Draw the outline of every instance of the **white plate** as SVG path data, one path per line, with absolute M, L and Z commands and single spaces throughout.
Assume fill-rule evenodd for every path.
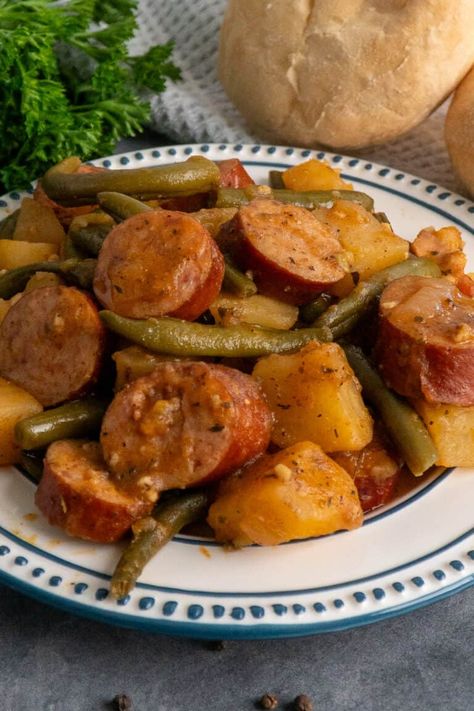
M 204 638 L 255 638 L 296 636 L 349 628 L 407 612 L 474 584 L 474 471 L 459 468 L 434 479 L 422 481 L 402 499 L 368 516 L 362 529 L 271 548 L 254 547 L 230 553 L 210 541 L 178 536 L 149 564 L 133 594 L 119 602 L 107 596 L 109 577 L 121 547 L 95 545 L 70 539 L 48 525 L 35 510 L 33 499 L 34 485 L 13 468 L 7 468 L 0 478 L 0 580 L 34 597 L 75 613 L 130 627 Z M 239 156 L 258 183 L 266 181 L 269 168 L 282 169 L 313 156 L 324 158 L 343 171 L 357 189 L 367 190 L 375 199 L 377 209 L 387 213 L 397 233 L 411 239 L 423 226 L 455 224 L 462 230 L 471 262 L 474 266 L 473 203 L 438 186 L 392 169 L 354 158 L 305 150 L 268 146 L 201 145 L 168 147 L 109 157 L 95 164 L 113 168 L 143 166 L 179 161 L 200 153 L 214 160 Z M 17 205 L 21 195 L 14 192 L 0 200 L 0 218 Z

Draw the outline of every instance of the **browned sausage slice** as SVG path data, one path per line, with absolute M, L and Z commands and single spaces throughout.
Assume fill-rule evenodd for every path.
M 430 402 L 446 403 L 464 406 L 474 405 L 474 300 L 464 296 L 449 280 L 416 276 L 407 276 L 390 283 L 382 294 L 380 305 L 380 325 L 376 349 L 376 359 L 387 384 L 402 395 L 415 398 L 423 397 Z
M 193 294 L 191 298 L 178 309 L 170 315 L 177 318 L 191 321 L 199 317 L 214 301 L 217 297 L 220 291 L 224 275 L 225 265 L 224 258 L 216 243 L 212 240 L 211 248 L 212 260 L 211 268 L 207 278 L 200 288 Z
M 95 305 L 87 295 L 73 287 L 54 286 L 39 288 L 27 293 L 10 309 L 0 326 L 0 374 L 24 388 L 33 395 L 44 405 L 53 405 L 82 394 L 94 384 L 98 376 L 104 350 L 105 332 Z
M 215 260 L 214 242 L 208 232 L 197 220 L 185 213 L 161 210 L 134 215 L 114 228 L 106 238 L 100 252 L 94 282 L 94 292 L 102 304 L 120 315 L 135 318 L 157 317 L 177 313 L 185 305 L 189 306 L 195 298 L 199 302 L 199 315 L 210 305 L 221 285 L 224 270 L 218 270 L 210 289 L 208 282 Z M 202 299 L 203 289 L 208 295 L 207 299 Z
M 69 535 L 102 543 L 114 542 L 120 539 L 137 519 L 149 513 L 155 502 L 145 498 L 139 499 L 118 490 L 104 464 L 99 443 L 74 440 L 62 440 L 54 443 L 48 448 L 44 464 L 44 472 L 36 493 L 35 500 L 36 504 L 51 524 L 60 527 Z
M 295 304 L 305 303 L 315 295 L 342 279 L 346 273 L 342 265 L 345 254 L 343 248 L 331 229 L 319 220 L 308 210 L 290 205 L 285 205 L 266 198 L 257 198 L 248 205 L 241 207 L 236 215 L 224 230 L 227 236 L 225 242 L 234 244 L 235 256 L 243 268 L 251 270 L 261 292 Z
M 192 486 L 215 479 L 232 470 L 265 451 L 270 439 L 271 414 L 258 385 L 251 377 L 228 367 L 200 362 L 163 362 L 150 374 L 139 379 L 124 388 L 115 396 L 104 417 L 101 434 L 101 441 L 106 462 L 123 487 L 132 489 L 151 488 L 157 491 Z

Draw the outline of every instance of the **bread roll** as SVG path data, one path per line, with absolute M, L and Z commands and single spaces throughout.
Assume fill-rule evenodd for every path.
M 474 198 L 474 69 L 472 69 L 458 87 L 455 93 L 446 118 L 445 134 L 448 150 L 455 172 L 468 193 Z
M 326 145 L 337 149 L 360 148 L 394 139 L 420 122 L 451 92 L 474 63 L 474 1 L 468 0 L 230 0 L 221 31 L 219 59 L 219 74 L 227 94 L 241 112 L 252 130 L 265 140 L 303 146 Z

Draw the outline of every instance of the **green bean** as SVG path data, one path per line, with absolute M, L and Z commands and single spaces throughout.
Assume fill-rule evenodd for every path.
M 274 189 L 285 189 L 285 185 L 283 179 L 283 172 L 276 170 L 269 170 L 269 180 L 270 186 Z
M 300 319 L 306 323 L 311 323 L 327 310 L 333 298 L 330 294 L 322 293 L 312 301 L 300 307 L 299 314 Z
M 64 241 L 62 253 L 65 259 L 67 260 L 71 259 L 80 260 L 86 259 L 88 257 L 87 253 L 77 247 L 73 242 L 70 235 L 67 233 Z
M 19 468 L 23 470 L 34 482 L 39 483 L 43 474 L 43 468 L 44 452 L 37 452 L 21 451 L 18 463 Z
M 13 269 L 0 276 L 0 298 L 7 299 L 22 291 L 25 287 L 29 279 L 38 271 L 55 273 L 64 278 L 67 283 L 89 291 L 92 287 L 96 263 L 96 259 L 90 259 L 81 260 L 73 259 L 69 259 L 64 261 L 54 262 L 40 262 Z
M 122 598 L 131 591 L 145 566 L 166 543 L 184 527 L 202 517 L 205 513 L 209 502 L 208 493 L 203 491 L 195 490 L 189 491 L 177 492 L 164 497 L 163 501 L 158 503 L 152 515 L 138 521 L 132 528 L 133 532 L 133 539 L 123 553 L 114 571 L 111 582 L 111 595 L 118 599 Z
M 101 223 L 103 224 L 90 224 L 79 227 L 69 229 L 69 235 L 74 246 L 80 250 L 94 256 L 98 256 L 104 241 L 111 229 L 111 224 Z
M 252 279 L 238 269 L 230 262 L 228 258 L 225 258 L 225 270 L 223 284 L 224 290 L 243 298 L 257 294 L 257 288 Z
M 82 400 L 74 401 L 32 416 L 19 421 L 15 426 L 14 432 L 15 440 L 21 448 L 29 450 L 47 447 L 51 443 L 60 439 L 81 438 L 99 430 L 103 416 L 107 407 L 107 403 L 100 399 L 90 397 Z
M 332 330 L 346 321 L 355 325 L 354 316 L 357 320 L 365 314 L 389 282 L 407 275 L 418 275 L 435 277 L 440 275 L 439 267 L 432 261 L 424 258 L 410 258 L 404 261 L 377 272 L 366 280 L 359 282 L 349 295 L 330 307 L 313 323 L 313 327 L 327 327 Z M 338 337 L 342 337 L 347 331 L 338 329 Z
M 247 204 L 256 197 L 269 197 L 281 202 L 307 208 L 311 210 L 331 202 L 337 199 L 342 199 L 357 202 L 369 211 L 373 210 L 374 203 L 372 198 L 365 193 L 349 190 L 333 190 L 300 192 L 283 189 L 272 189 L 265 186 L 251 185 L 243 189 L 229 188 L 221 188 L 217 190 L 216 207 L 222 208 L 227 207 L 240 207 Z
M 248 357 L 256 357 L 274 353 L 294 352 L 310 341 L 331 341 L 331 333 L 329 329 L 309 328 L 292 331 L 283 331 L 275 329 L 264 329 L 257 326 L 243 325 L 223 327 L 184 321 L 168 317 L 137 320 L 120 316 L 110 311 L 101 311 L 100 314 L 105 324 L 109 329 L 131 341 L 146 348 L 151 351 L 165 354 L 181 356 Z
M 42 187 L 50 198 L 65 206 L 88 204 L 95 201 L 98 193 L 105 191 L 114 191 L 134 196 L 141 199 L 149 199 L 179 196 L 208 192 L 217 188 L 220 182 L 220 172 L 216 164 L 202 156 L 193 156 L 183 162 L 167 165 L 133 169 L 106 170 L 102 172 L 82 173 L 66 173 L 56 169 L 49 170 L 41 180 Z
M 421 419 L 413 409 L 387 388 L 378 372 L 365 357 L 361 350 L 354 346 L 346 345 L 344 349 L 348 360 L 362 386 L 363 393 L 378 411 L 385 426 L 391 438 L 414 476 L 420 476 L 435 463 L 437 456 L 436 450 L 429 434 Z
M 97 196 L 98 202 L 103 211 L 110 215 L 117 223 L 135 215 L 152 210 L 152 208 L 144 203 L 130 196 L 117 192 L 100 192 Z
M 20 208 L 19 208 L 0 221 L 0 239 L 10 239 L 13 237 L 20 212 Z

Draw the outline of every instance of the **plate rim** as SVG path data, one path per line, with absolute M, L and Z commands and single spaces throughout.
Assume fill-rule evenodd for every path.
M 233 622 L 217 624 L 211 620 L 201 622 L 197 619 L 186 621 L 150 617 L 102 608 L 96 604 L 90 605 L 73 598 L 68 598 L 40 587 L 2 569 L 0 564 L 0 581 L 36 599 L 74 614 L 121 626 L 167 634 L 207 639 L 256 639 L 304 636 L 353 628 L 404 614 L 433 603 L 474 585 L 474 573 L 426 594 L 382 609 L 373 609 L 363 614 L 348 616 L 336 620 L 280 624 L 257 621 L 253 624 L 240 624 L 236 617 Z M 356 182 L 389 192 L 428 209 L 455 223 L 474 236 L 474 228 L 464 222 L 474 211 L 474 202 L 448 189 L 407 172 L 359 157 L 318 150 L 260 144 L 239 144 L 219 143 L 191 144 L 187 143 L 134 150 L 90 161 L 94 165 L 108 166 L 118 161 L 121 167 L 145 159 L 161 159 L 168 154 L 174 161 L 179 152 L 184 158 L 194 155 L 205 155 L 209 152 L 222 152 L 223 157 L 239 157 L 240 151 L 248 151 L 256 160 L 242 158 L 243 163 L 250 166 L 273 167 L 271 159 L 282 152 L 291 164 L 313 157 L 326 160 L 342 169 L 342 173 Z M 19 200 L 26 191 L 13 191 L 0 197 L 0 216 L 13 203 Z M 348 174 L 344 171 L 362 167 L 369 173 L 375 169 L 377 182 Z M 423 191 L 424 200 L 407 192 L 414 189 Z M 384 571 L 360 580 L 378 579 L 388 572 Z M 440 208 L 436 199 L 454 211 L 455 215 Z M 389 185 L 390 179 L 397 181 L 401 190 Z M 262 594 L 271 597 L 281 593 L 270 591 Z M 474 536 L 474 528 L 461 537 Z M 448 549 L 456 544 L 455 540 L 443 547 Z M 467 553 L 474 561 L 474 550 Z M 105 572 L 102 576 L 106 581 L 109 577 Z M 247 597 L 259 596 L 248 592 Z M 332 585 L 329 589 L 336 590 L 338 586 Z M 151 588 L 144 583 L 143 590 Z M 295 589 L 294 594 L 303 592 Z

